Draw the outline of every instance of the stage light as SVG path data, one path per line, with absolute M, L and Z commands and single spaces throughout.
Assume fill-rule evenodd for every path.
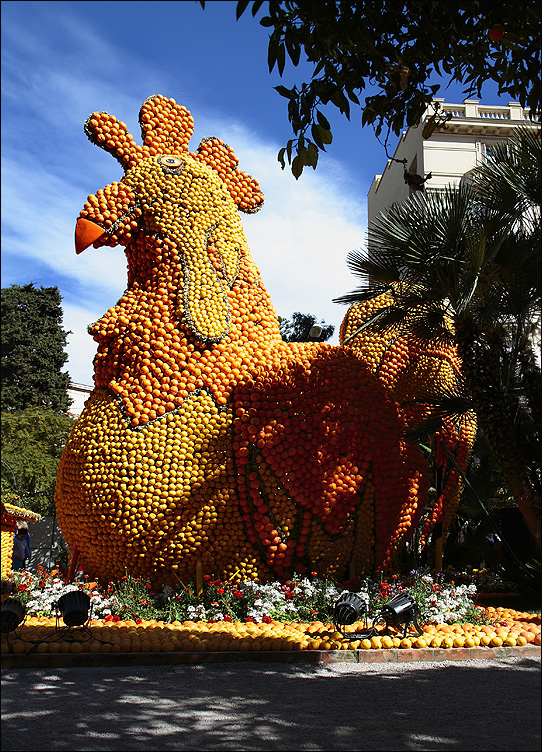
M 406 633 L 409 626 L 412 622 L 419 635 L 423 635 L 423 631 L 419 626 L 417 619 L 418 613 L 418 606 L 415 600 L 409 593 L 405 591 L 397 595 L 383 606 L 379 614 L 375 619 L 373 626 L 379 621 L 383 619 L 386 623 L 386 628 L 392 626 L 396 627 L 404 623 L 404 630 L 403 637 L 406 637 Z
M 13 598 L 8 598 L 1 603 L 1 614 L 0 629 L 2 633 L 8 634 L 16 629 L 25 617 L 26 610 L 22 603 L 18 600 Z
M 368 632 L 358 633 L 346 633 L 345 627 L 354 623 L 362 618 L 364 619 L 364 626 L 367 631 L 367 605 L 363 599 L 357 594 L 352 592 L 344 591 L 335 602 L 333 616 L 333 622 L 336 630 L 340 632 L 345 639 L 362 639 L 370 635 Z
M 88 594 L 82 591 L 71 591 L 66 593 L 58 600 L 57 607 L 62 616 L 65 625 L 69 627 L 84 626 L 89 619 L 89 612 L 91 604 L 90 598 Z

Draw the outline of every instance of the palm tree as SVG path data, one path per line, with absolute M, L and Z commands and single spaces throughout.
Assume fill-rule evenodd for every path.
M 414 193 L 404 204 L 393 205 L 368 227 L 368 252 L 350 252 L 347 263 L 354 274 L 362 278 L 364 285 L 334 301 L 348 304 L 366 301 L 388 291 L 392 298 L 388 307 L 380 311 L 370 325 L 376 332 L 392 329 L 428 344 L 453 341 L 461 357 L 466 389 L 465 409 L 474 408 L 478 423 L 533 537 L 541 545 L 540 510 L 540 362 L 535 358 L 534 342 L 540 335 L 540 132 L 528 127 L 518 129 L 508 142 L 490 149 L 486 163 L 474 170 L 458 188 L 449 187 L 442 193 Z

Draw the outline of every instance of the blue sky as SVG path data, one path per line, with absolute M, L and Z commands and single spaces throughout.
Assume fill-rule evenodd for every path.
M 371 128 L 360 128 L 361 115 L 354 111 L 351 122 L 326 109 L 335 137 L 315 172 L 306 169 L 298 181 L 276 161 L 277 152 L 292 135 L 286 114 L 286 101 L 272 88 L 279 83 L 289 86 L 302 81 L 303 68 L 287 67 L 283 78 L 267 71 L 267 31 L 247 11 L 238 22 L 235 18 L 236 1 L 207 2 L 205 10 L 191 0 L 163 2 L 2 2 L 2 287 L 14 284 L 58 285 L 63 298 L 64 328 L 69 331 L 66 368 L 74 382 L 92 384 L 92 361 L 97 347 L 85 329 L 118 300 L 126 285 L 126 269 L 123 248 L 89 249 L 77 257 L 73 240 L 76 219 L 89 194 L 122 177 L 122 170 L 113 158 L 90 143 L 83 132 L 84 120 L 95 110 L 106 110 L 125 122 L 139 143 L 138 111 L 144 99 L 158 92 L 189 108 L 196 122 L 190 149 L 195 149 L 203 136 L 219 136 L 235 149 L 241 168 L 258 179 L 266 198 L 262 212 L 243 216 L 243 225 L 256 263 L 279 315 L 289 317 L 295 311 L 310 312 L 336 326 L 335 343 L 345 309 L 331 301 L 359 284 L 346 268 L 345 257 L 351 249 L 364 247 L 367 194 L 374 174 L 382 173 L 387 159 Z M 449 102 L 461 102 L 464 96 L 457 85 L 437 93 Z M 489 86 L 482 99 L 487 104 L 504 103 Z

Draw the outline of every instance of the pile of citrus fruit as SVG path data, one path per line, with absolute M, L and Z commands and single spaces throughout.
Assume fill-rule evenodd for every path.
M 383 628 L 370 639 L 347 639 L 331 625 L 320 622 L 306 623 L 287 623 L 274 621 L 266 623 L 184 621 L 169 623 L 153 621 L 128 621 L 106 622 L 102 620 L 90 621 L 89 636 L 81 630 L 73 630 L 61 640 L 57 639 L 54 618 L 34 617 L 27 619 L 17 638 L 11 635 L 10 644 L 13 653 L 116 653 L 272 651 L 374 649 L 410 648 L 506 647 L 541 644 L 541 615 L 489 608 L 487 613 L 495 623 L 485 625 L 424 625 L 422 637 L 411 630 L 404 639 L 401 633 L 391 628 L 388 635 Z M 346 633 L 364 631 L 364 625 L 360 622 L 348 626 Z M 1 651 L 6 654 L 9 650 L 6 635 L 2 634 Z
M 90 196 L 77 222 L 76 248 L 125 245 L 128 264 L 128 287 L 122 297 L 90 330 L 98 344 L 94 390 L 66 446 L 60 462 L 55 498 L 58 518 L 64 537 L 86 572 L 101 581 L 118 580 L 126 570 L 160 585 L 194 581 L 198 571 L 217 573 L 222 579 L 271 581 L 314 570 L 323 578 L 359 577 L 391 563 L 423 511 L 429 484 L 428 466 L 419 448 L 403 439 L 407 421 L 390 388 L 354 350 L 317 343 L 285 343 L 281 339 L 277 316 L 253 261 L 242 228 L 238 211 L 255 212 L 264 201 L 256 180 L 240 170 L 233 150 L 217 138 L 205 139 L 194 153 L 187 150 L 194 123 L 188 111 L 169 98 L 149 97 L 140 110 L 143 146 L 137 145 L 123 122 L 104 112 L 93 112 L 84 128 L 91 141 L 115 156 L 127 172 L 121 180 Z

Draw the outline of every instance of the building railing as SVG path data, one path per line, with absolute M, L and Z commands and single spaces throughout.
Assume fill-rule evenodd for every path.
M 479 118 L 489 120 L 512 120 L 516 121 L 521 120 L 529 120 L 529 111 L 522 108 L 519 103 L 511 103 L 507 106 L 495 106 L 479 105 L 478 100 L 466 100 L 461 104 L 444 103 L 444 100 L 437 99 L 440 105 L 440 112 L 444 114 L 450 114 L 455 118 Z
M 479 117 L 483 118 L 498 119 L 511 119 L 509 110 L 485 109 L 479 108 Z

